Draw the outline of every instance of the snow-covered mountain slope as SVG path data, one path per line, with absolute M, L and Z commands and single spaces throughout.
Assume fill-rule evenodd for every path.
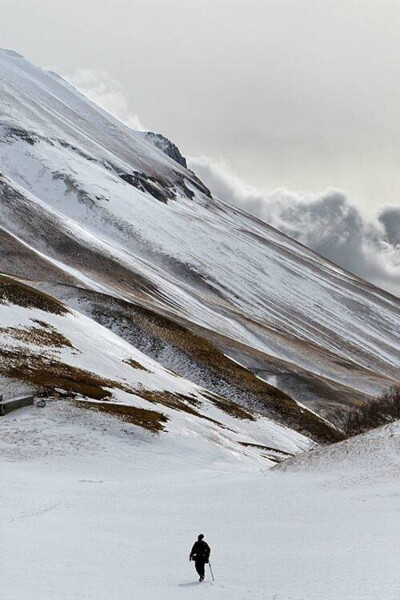
M 39 390 L 51 396 L 60 393 L 80 406 L 113 414 L 153 432 L 165 431 L 177 438 L 191 436 L 203 438 L 240 455 L 261 455 L 273 464 L 284 457 L 311 446 L 306 438 L 256 413 L 247 411 L 235 403 L 209 392 L 197 385 L 174 374 L 107 329 L 78 312 L 68 308 L 53 298 L 8 278 L 0 277 L 0 387 L 7 386 L 8 394 L 12 394 L 14 382 L 20 392 L 24 382 L 27 390 Z
M 232 453 L 228 447 L 209 444 L 203 436 L 180 436 L 154 436 L 130 424 L 123 424 L 104 414 L 85 411 L 64 402 L 52 402 L 42 409 L 31 407 L 4 418 L 0 423 L 1 485 L 0 560 L 3 565 L 1 591 L 6 600 L 35 600 L 108 599 L 183 600 L 195 598 L 218 600 L 398 600 L 400 590 L 399 501 L 399 428 L 397 424 L 291 459 L 290 471 L 265 470 L 259 459 Z M 199 585 L 193 566 L 188 560 L 191 545 L 201 530 L 211 546 L 215 583 L 207 570 L 206 581 Z
M 69 304 L 181 376 L 227 398 L 263 412 L 317 438 L 331 439 L 336 430 L 314 412 L 339 425 L 345 408 L 381 391 L 399 380 L 400 352 L 400 301 L 344 271 L 251 216 L 212 196 L 198 178 L 157 138 L 127 128 L 88 100 L 58 76 L 37 68 L 11 51 L 0 51 L 0 271 L 19 278 Z M 154 331 L 154 320 L 179 326 L 181 342 Z M 193 335 L 207 346 L 206 358 L 195 353 Z M 224 363 L 225 380 L 221 385 L 221 361 L 211 360 L 212 348 Z M 130 305 L 132 318 L 125 317 Z

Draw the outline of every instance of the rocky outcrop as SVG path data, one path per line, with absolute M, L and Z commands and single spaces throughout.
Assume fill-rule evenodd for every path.
M 187 168 L 187 162 L 185 157 L 183 157 L 178 147 L 172 142 L 167 138 L 161 134 L 150 132 L 145 132 L 145 139 L 164 152 L 168 156 L 174 160 L 179 164 L 185 168 Z

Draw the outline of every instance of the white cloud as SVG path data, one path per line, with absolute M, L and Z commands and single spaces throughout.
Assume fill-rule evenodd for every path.
M 342 191 L 331 189 L 319 194 L 295 193 L 280 189 L 270 192 L 263 192 L 248 186 L 230 172 L 224 163 L 205 157 L 189 159 L 189 167 L 194 170 L 215 195 L 246 210 L 346 269 L 399 296 L 400 296 L 400 207 L 390 206 L 384 208 L 375 216 L 368 216 L 352 203 Z
M 77 88 L 92 101 L 130 127 L 136 130 L 146 130 L 137 115 L 131 111 L 126 98 L 126 94 L 122 85 L 117 81 L 109 76 L 104 72 L 99 72 L 89 68 L 78 68 L 73 74 L 64 76 L 64 78 Z

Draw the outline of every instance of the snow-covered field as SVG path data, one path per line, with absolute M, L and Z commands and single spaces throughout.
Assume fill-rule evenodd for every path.
M 0 422 L 1 482 L 0 559 L 1 597 L 10 600 L 102 600 L 215 598 L 219 600 L 397 600 L 400 592 L 399 558 L 399 470 L 400 426 L 396 424 L 346 442 L 291 459 L 282 470 L 268 470 L 261 458 L 243 456 L 198 437 L 153 436 L 105 415 L 89 412 L 55 401 L 43 409 L 27 408 L 4 417 Z M 204 532 L 211 547 L 215 580 L 199 584 L 188 558 L 191 545 L 199 532 Z

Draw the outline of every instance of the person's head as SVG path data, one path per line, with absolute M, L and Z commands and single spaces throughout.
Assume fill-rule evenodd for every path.
M 203 534 L 199 534 L 198 537 L 198 541 L 202 541 L 204 539 L 204 535 Z

